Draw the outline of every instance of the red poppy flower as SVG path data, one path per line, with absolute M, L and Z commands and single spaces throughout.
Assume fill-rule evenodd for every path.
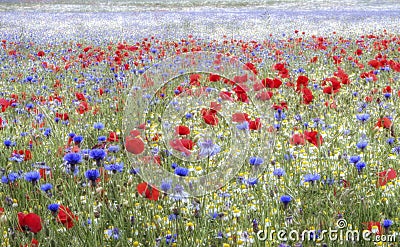
M 199 86 L 200 85 L 199 80 L 201 77 L 201 75 L 199 74 L 191 74 L 190 77 L 190 84 L 193 85 Z
M 377 235 L 381 235 L 382 233 L 382 227 L 380 222 L 379 221 L 377 222 L 369 221 L 371 222 L 365 222 L 362 224 L 366 225 L 366 226 L 369 231 L 374 233 Z M 373 228 L 376 228 L 377 230 L 377 232 L 376 233 L 374 232 Z
M 322 82 L 322 86 L 327 86 L 323 89 L 323 93 L 329 94 L 336 93 L 337 93 L 341 87 L 340 82 L 335 77 L 332 77 L 325 79 L 323 83 Z
M 42 179 L 46 181 L 48 178 L 52 178 L 52 174 L 51 170 L 46 169 L 44 168 L 40 168 L 39 170 L 40 176 Z
M 295 134 L 291 137 L 290 142 L 290 144 L 293 145 L 304 145 L 305 143 L 304 135 L 300 134 Z
M 189 135 L 190 133 L 190 129 L 186 126 L 179 125 L 181 126 L 177 126 L 176 129 L 175 128 L 177 134 L 180 135 Z
M 385 93 L 392 93 L 392 88 L 389 86 L 385 86 L 387 87 L 383 88 L 382 92 Z
M 128 136 L 125 140 L 125 146 L 127 151 L 136 155 L 141 153 L 143 152 L 145 147 L 144 143 L 141 139 L 136 137 Z
M 279 104 L 275 104 L 271 107 L 275 110 L 279 110 L 288 109 L 287 103 L 283 101 L 278 105 Z
M 42 50 L 38 52 L 37 55 L 37 56 L 41 57 L 45 56 L 44 50 L 43 52 Z
M 258 73 L 258 72 L 255 65 L 249 62 L 247 63 L 246 63 L 244 68 L 245 70 L 249 70 L 252 71 L 256 76 Z
M 284 69 L 285 69 L 285 65 L 281 63 L 278 63 L 273 66 L 274 70 L 281 71 Z
M 73 214 L 69 208 L 63 205 L 60 205 L 59 208 L 58 212 L 57 221 L 61 223 L 68 229 L 72 228 L 74 225 L 74 221 L 78 221 L 78 217 Z
M 323 137 L 317 133 L 319 132 L 315 131 L 309 131 L 311 132 L 305 131 L 304 134 L 305 139 L 311 143 L 315 146 L 317 147 L 321 145 L 322 145 L 323 141 Z M 319 138 L 317 140 L 317 136 L 319 135 Z
M 256 118 L 255 120 L 251 121 L 249 121 L 249 129 L 252 130 L 259 130 L 262 126 L 262 122 L 261 124 L 260 118 Z
M 180 141 L 185 148 L 189 150 L 192 150 L 194 146 L 194 142 L 192 140 L 188 139 L 181 139 Z
M 0 104 L 2 113 L 3 111 L 4 113 L 9 106 L 10 106 L 10 102 L 3 98 L 0 98 Z M 0 124 L 1 126 L 1 121 Z
M 210 105 L 210 112 L 215 113 L 216 113 L 222 109 L 222 105 L 217 103 L 218 102 L 211 102 Z
M 169 143 L 169 144 L 173 149 L 178 151 L 181 152 L 186 153 L 184 154 L 188 156 L 192 153 L 187 149 L 189 148 L 187 148 L 183 145 L 182 140 L 178 139 L 174 139 L 176 140 L 171 140 Z
M 266 87 L 262 84 L 264 83 L 255 83 L 253 86 L 253 90 L 255 91 L 259 91 L 265 88 Z
M 30 150 L 14 150 L 13 153 L 15 154 L 24 155 L 24 161 L 30 160 L 32 159 L 32 155 Z
M 266 78 L 261 81 L 264 86 L 264 87 L 269 88 L 278 88 L 282 85 L 282 81 L 276 78 L 272 79 L 268 78 Z
M 374 59 L 372 61 L 371 59 L 368 63 L 368 65 L 372 66 L 374 69 L 378 69 L 381 65 L 380 62 Z
M 247 113 L 234 113 L 232 116 L 232 121 L 235 122 L 241 123 L 245 121 L 250 121 L 250 119 Z
M 69 120 L 69 116 L 68 113 L 58 113 L 58 112 L 55 114 L 56 116 L 57 117 L 64 121 Z
M 237 99 L 237 100 L 245 103 L 248 103 L 248 97 L 246 92 L 246 88 L 243 86 L 242 86 L 239 85 L 234 88 L 233 87 L 233 91 L 236 93 Z
M 206 124 L 214 126 L 218 124 L 218 118 L 215 114 L 207 113 L 202 116 L 204 121 L 205 121 Z
M 334 64 L 340 64 L 342 61 L 343 57 L 339 56 L 333 56 Z
M 210 74 L 209 78 L 210 82 L 216 82 L 220 80 L 221 78 L 219 75 L 215 74 Z
M 77 100 L 82 101 L 86 101 L 86 99 L 83 93 L 80 93 L 76 92 L 75 95 L 77 99 Z
M 391 180 L 396 178 L 397 177 L 397 173 L 394 169 L 390 168 L 388 170 L 384 171 L 378 173 L 378 184 L 381 186 L 383 186 L 387 184 L 387 182 Z
M 117 142 L 119 141 L 118 136 L 116 132 L 111 132 L 110 131 L 109 136 L 107 139 L 108 142 Z
M 24 245 L 24 247 L 29 247 L 27 246 L 32 247 L 38 247 L 39 245 L 39 241 L 34 238 L 32 238 L 30 245 Z M 21 244 L 20 246 L 22 246 Z
M 137 185 L 137 190 L 139 194 L 147 198 L 147 199 L 157 201 L 159 197 L 159 192 L 158 190 L 147 183 L 145 182 L 144 182 Z
M 91 108 L 88 104 L 87 102 L 83 101 L 79 104 L 77 111 L 80 114 L 84 114 L 84 113 L 89 111 Z
M 313 96 L 312 91 L 308 88 L 302 88 L 303 98 L 303 103 L 306 104 L 310 104 L 313 100 Z
M 392 125 L 392 123 L 390 119 L 386 117 L 382 117 L 384 118 L 379 118 L 375 126 L 379 128 L 383 127 L 387 129 L 389 129 Z
M 268 91 L 266 92 L 259 93 L 256 95 L 256 99 L 258 99 L 262 101 L 270 100 L 272 98 L 273 94 L 273 92 Z
M 20 212 L 17 214 L 18 218 L 18 222 L 20 230 L 27 231 L 29 231 L 33 233 L 37 233 L 41 231 L 42 230 L 42 226 L 41 222 L 42 222 L 41 218 L 37 214 L 31 213 L 25 214 L 21 212 Z
M 221 97 L 222 100 L 227 100 L 232 102 L 235 100 L 231 97 L 232 95 L 232 93 L 228 92 L 222 92 L 224 91 L 220 92 L 219 97 Z
M 297 78 L 296 85 L 296 91 L 298 91 L 302 88 L 304 88 L 308 86 L 308 84 L 309 80 L 307 76 L 301 75 Z

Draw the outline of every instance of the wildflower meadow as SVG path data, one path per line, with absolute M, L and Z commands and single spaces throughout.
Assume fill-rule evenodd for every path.
M 367 26 L 382 19 L 378 8 L 370 20 L 343 14 L 341 21 L 331 9 L 331 19 L 342 25 L 338 30 L 327 24 L 319 26 L 320 12 L 308 12 L 314 24 L 299 19 L 299 23 L 282 20 L 277 13 L 268 15 L 258 10 L 234 17 L 243 10 L 240 1 L 227 2 L 235 7 L 235 11 L 208 13 L 200 6 L 169 16 L 167 10 L 146 10 L 147 4 L 137 14 L 151 22 L 129 21 L 130 12 L 119 14 L 121 3 L 114 14 L 105 11 L 109 5 L 99 5 L 100 11 L 73 13 L 74 5 L 63 5 L 66 12 L 61 14 L 43 2 L 44 10 L 33 3 L 0 3 L 0 110 L 0 246 L 111 246 L 376 246 L 397 246 L 400 241 L 399 198 L 400 112 L 400 36 L 397 24 Z M 239 36 L 232 32 L 231 25 L 236 19 Z M 179 21 L 178 15 L 187 15 L 189 22 Z M 211 25 L 219 19 L 226 29 Z M 193 3 L 185 1 L 184 8 L 191 8 Z M 254 32 L 245 24 L 254 23 Z M 396 21 L 398 15 L 387 12 Z M 280 21 L 285 29 L 281 32 Z

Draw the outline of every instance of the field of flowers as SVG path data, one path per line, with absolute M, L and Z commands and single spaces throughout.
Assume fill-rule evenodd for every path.
M 261 40 L 243 40 L 222 36 L 218 39 L 204 39 L 193 35 L 167 40 L 153 36 L 134 41 L 111 42 L 106 40 L 58 40 L 36 43 L 27 37 L 17 41 L 5 38 L 0 41 L 0 163 L 1 171 L 0 210 L 1 246 L 309 246 L 398 246 L 394 243 L 357 241 L 353 239 L 332 240 L 319 238 L 322 230 L 338 229 L 337 220 L 346 219 L 346 229 L 369 231 L 372 239 L 400 232 L 399 209 L 399 154 L 400 42 L 400 34 L 384 31 L 349 37 L 333 32 L 320 37 L 295 29 L 282 36 L 271 35 Z M 316 240 L 261 240 L 257 235 L 258 231 L 270 229 L 306 230 L 314 232 Z M 179 70 L 184 60 L 189 59 L 184 71 Z M 163 74 L 156 71 L 161 63 L 164 67 Z M 160 167 L 167 173 L 158 173 Z

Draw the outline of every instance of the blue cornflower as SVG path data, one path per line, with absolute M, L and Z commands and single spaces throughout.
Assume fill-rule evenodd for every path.
M 219 145 L 215 144 L 214 144 L 212 140 L 207 140 L 203 142 L 199 142 L 200 149 L 199 156 L 202 157 L 213 156 L 219 153 L 221 149 Z
M 258 183 L 258 179 L 256 178 L 249 178 L 247 181 L 248 185 L 252 186 L 257 184 Z
M 384 96 L 387 100 L 388 99 L 391 97 L 391 94 L 389 93 L 385 93 Z
M 176 169 L 178 166 L 178 164 L 176 163 L 172 163 L 171 166 L 172 169 Z
M 105 136 L 99 136 L 98 138 L 98 142 L 105 142 L 107 139 L 107 137 Z
M 297 121 L 301 121 L 302 120 L 302 116 L 299 114 L 298 114 L 294 116 L 294 119 Z
M 59 208 L 59 204 L 51 204 L 49 205 L 48 205 L 47 209 L 54 213 L 57 212 Z
M 176 175 L 181 176 L 183 177 L 188 175 L 189 174 L 189 170 L 187 168 L 181 167 L 177 166 L 179 167 L 174 168 L 176 169 L 174 170 Z
M 8 175 L 8 180 L 11 182 L 13 182 L 21 177 L 20 176 L 18 173 L 13 172 Z
M 335 181 L 333 178 L 327 178 L 327 179 L 322 181 L 323 184 L 329 185 L 333 185 Z
M 285 206 L 289 204 L 290 203 L 292 199 L 291 196 L 288 195 L 284 195 L 280 197 L 280 200 Z
M 40 189 L 45 192 L 47 192 L 53 188 L 52 184 L 48 183 L 41 185 Z
M 28 103 L 26 106 L 26 108 L 31 109 L 33 109 L 34 105 L 33 103 Z
M 49 137 L 51 134 L 51 130 L 52 129 L 49 128 L 45 129 L 45 130 L 43 134 L 47 137 Z
M 193 116 L 193 114 L 191 113 L 187 113 L 185 116 L 186 119 L 191 119 Z
M 393 221 L 389 219 L 385 219 L 383 222 L 382 226 L 387 229 L 391 226 L 393 225 Z
M 256 166 L 260 165 L 264 163 L 264 160 L 262 158 L 258 157 L 252 157 L 249 159 L 249 163 L 252 165 Z
M 6 147 L 10 147 L 12 145 L 12 141 L 8 139 L 3 142 Z
M 160 189 L 164 192 L 166 192 L 171 189 L 171 182 L 167 181 L 162 181 L 160 187 Z
M 122 161 L 121 163 L 118 163 L 107 165 L 104 166 L 106 170 L 112 171 L 114 173 L 118 172 L 122 172 L 123 170 L 124 165 Z
M 361 172 L 366 166 L 365 162 L 357 162 L 359 163 L 355 163 L 357 164 L 355 165 L 358 171 Z
M 316 181 L 320 180 L 320 175 L 318 174 L 308 174 L 304 176 L 304 182 L 310 182 L 312 183 Z
M 179 215 L 174 214 L 170 214 L 168 217 L 168 220 L 172 221 L 175 220 L 179 218 Z
M 293 154 L 284 154 L 284 159 L 286 160 L 290 160 L 294 159 L 294 158 Z
M 278 120 L 276 121 L 281 121 L 285 119 L 286 117 L 285 113 L 280 109 L 278 109 L 276 113 L 275 112 L 274 117 Z
M 71 138 L 74 138 L 76 134 L 72 132 L 67 135 Z
M 89 152 L 89 156 L 92 160 L 93 159 L 97 161 L 98 160 L 102 160 L 106 157 L 106 153 L 104 149 L 93 149 Z
M 361 160 L 361 157 L 359 156 L 351 156 L 349 159 L 350 163 L 356 164 L 357 163 Z
M 2 175 L 1 182 L 6 184 L 7 183 L 10 181 L 8 180 L 7 176 L 4 175 L 3 177 Z
M 100 122 L 99 122 L 97 123 L 96 123 L 92 126 L 95 128 L 93 129 L 100 130 L 104 129 L 104 124 Z
M 398 147 L 394 147 L 392 150 L 392 152 L 398 155 L 400 154 L 400 146 L 396 146 Z
M 361 141 L 356 144 L 357 148 L 362 149 L 360 150 L 364 150 L 368 145 L 368 141 L 364 140 Z
M 32 172 L 27 172 L 25 175 L 25 179 L 26 181 L 34 183 L 38 181 L 41 177 L 39 172 L 37 171 L 30 171 Z
M 370 117 L 370 115 L 366 113 L 364 114 L 360 114 L 356 115 L 356 117 L 359 121 L 364 122 L 366 122 Z
M 245 121 L 241 123 L 237 125 L 236 124 L 236 128 L 239 130 L 249 130 L 249 123 L 246 121 Z
M 285 173 L 284 169 L 280 168 L 278 168 L 273 171 L 273 175 L 277 176 L 279 178 L 285 175 Z
M 75 165 L 82 162 L 82 158 L 81 154 L 77 153 L 67 153 L 64 157 L 64 161 L 65 161 L 69 164 L 71 165 Z
M 389 138 L 388 138 L 386 142 L 390 145 L 393 145 L 395 140 L 395 139 L 391 137 Z
M 113 237 L 115 239 L 119 239 L 119 229 L 117 228 L 111 228 L 113 229 L 108 229 L 107 231 L 107 235 L 110 237 Z
M 73 141 L 78 144 L 82 142 L 84 138 L 83 137 L 83 136 L 78 135 L 77 137 L 76 134 L 73 138 Z
M 89 169 L 91 170 L 87 170 L 85 173 L 85 177 L 89 180 L 93 182 L 94 181 L 98 178 L 100 177 L 100 172 L 98 170 L 94 169 Z
M 15 161 L 19 163 L 23 161 L 24 161 L 24 156 L 17 153 L 13 153 L 12 155 L 13 156 L 8 159 L 11 161 Z
M 219 216 L 220 215 L 216 212 L 211 212 L 213 213 L 209 213 L 210 217 L 213 219 L 217 219 Z
M 109 152 L 114 153 L 118 152 L 120 149 L 121 148 L 117 145 L 113 145 L 115 146 L 110 146 L 108 149 Z
M 140 168 L 131 168 L 129 171 L 129 173 L 135 175 L 139 173 L 140 172 Z

